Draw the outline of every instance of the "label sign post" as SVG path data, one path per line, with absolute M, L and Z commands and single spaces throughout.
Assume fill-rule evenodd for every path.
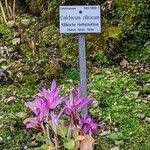
M 86 63 L 86 49 L 85 38 L 85 34 L 90 33 L 100 33 L 101 31 L 101 19 L 100 6 L 91 5 L 93 6 L 88 5 L 82 6 L 60 6 L 59 9 L 60 30 L 60 33 L 76 33 L 78 34 L 79 44 L 79 55 L 80 73 L 80 82 L 81 92 L 81 96 L 85 98 L 87 97 L 87 82 Z M 87 115 L 87 108 L 84 108 L 83 110 L 83 114 Z

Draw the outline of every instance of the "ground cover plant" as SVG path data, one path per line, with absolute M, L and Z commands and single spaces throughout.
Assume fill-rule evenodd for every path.
M 150 67 L 150 52 L 149 23 L 150 9 L 149 0 L 99 0 L 95 1 L 87 0 L 82 1 L 77 0 L 73 1 L 67 0 L 62 1 L 56 0 L 0 0 L 0 95 L 0 150 L 32 150 L 50 148 L 47 138 L 39 127 L 39 122 L 44 122 L 44 130 L 48 126 L 53 147 L 55 147 L 55 135 L 52 124 L 52 119 L 66 106 L 66 102 L 71 97 L 70 91 L 74 92 L 74 87 L 78 87 L 79 81 L 78 48 L 77 35 L 65 35 L 59 33 L 58 5 L 88 4 L 101 5 L 102 17 L 102 33 L 98 34 L 90 34 L 86 35 L 87 47 L 87 61 L 88 83 L 88 94 L 92 99 L 92 103 L 88 107 L 88 113 L 96 124 L 103 123 L 103 129 L 97 130 L 97 134 L 93 136 L 94 140 L 93 146 L 95 150 L 150 150 Z M 56 79 L 59 88 L 62 101 L 55 110 L 45 106 L 49 111 L 48 123 L 45 123 L 45 115 L 41 117 L 41 108 L 36 112 L 27 107 L 35 102 L 37 95 L 41 105 L 45 97 L 38 94 L 42 86 L 48 90 L 53 79 Z M 85 138 L 82 129 L 83 122 L 77 119 L 76 123 L 80 126 L 80 135 L 77 139 L 72 136 L 70 142 L 73 147 L 75 143 Z M 64 110 L 59 120 L 59 125 L 68 126 L 70 122 L 70 118 Z M 56 128 L 62 134 L 58 133 L 59 146 L 64 147 L 63 144 L 67 142 L 67 138 L 61 137 L 68 129 L 60 130 L 60 128 Z M 77 118 L 82 118 L 82 114 L 80 109 Z M 34 128 L 26 128 L 30 126 Z M 64 96 L 67 98 L 65 101 Z
M 93 105 L 89 109 L 89 113 L 97 120 L 101 120 L 103 123 L 103 129 L 99 132 L 95 138 L 95 149 L 102 149 L 107 150 L 117 146 L 120 149 L 143 149 L 148 150 L 150 145 L 149 141 L 149 137 L 150 125 L 146 118 L 149 117 L 150 108 L 149 106 L 149 102 L 143 94 L 145 94 L 145 88 L 147 93 L 149 91 L 147 86 L 142 86 L 137 83 L 141 82 L 145 82 L 145 84 L 149 83 L 149 79 L 146 74 L 141 75 L 136 77 L 137 78 L 125 74 L 120 71 L 120 68 L 102 68 L 104 69 L 97 70 L 97 74 L 91 74 L 88 86 L 89 88 L 89 95 L 94 98 Z M 44 143 L 42 134 L 38 134 L 37 130 L 27 130 L 23 124 L 23 122 L 26 118 L 30 116 L 29 109 L 25 107 L 25 100 L 27 102 L 34 98 L 37 93 L 38 89 L 40 89 L 41 85 L 33 85 L 27 84 L 29 85 L 15 86 L 17 85 L 5 86 L 1 87 L 1 115 L 1 127 L 0 125 L 1 131 L 0 136 L 3 140 L 0 146 L 1 149 L 35 149 Z M 62 90 L 62 95 L 67 92 L 68 93 L 70 88 L 72 88 L 72 83 L 78 83 L 78 79 L 71 81 L 71 75 L 63 81 L 59 81 L 60 87 Z M 72 77 L 74 79 L 75 74 Z

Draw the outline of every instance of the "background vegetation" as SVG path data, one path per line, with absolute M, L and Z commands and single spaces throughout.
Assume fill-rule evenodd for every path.
M 64 0 L 60 1 L 56 0 L 16 0 L 15 15 L 11 12 L 7 13 L 7 8 L 4 1 L 1 0 L 4 11 L 6 15 L 6 22 L 2 16 L 2 12 L 0 12 L 0 104 L 0 149 L 35 149 L 41 145 L 42 141 L 36 131 L 27 131 L 22 122 L 29 115 L 24 105 L 25 101 L 32 99 L 41 86 L 48 86 L 54 77 L 65 92 L 74 85 L 79 84 L 78 49 L 78 44 L 77 35 L 63 35 L 59 33 L 59 18 L 58 13 L 59 5 L 80 5 L 82 4 L 101 5 L 102 17 L 102 33 L 98 34 L 90 34 L 86 35 L 87 45 L 87 55 L 88 81 L 89 96 L 94 97 L 95 101 L 93 106 L 89 112 L 98 117 L 104 122 L 104 129 L 100 131 L 96 139 L 96 149 L 108 150 L 109 149 L 116 150 L 120 149 L 127 150 L 150 150 L 150 144 L 150 78 L 150 9 L 149 0 L 99 0 L 95 1 L 87 0 L 78 1 Z M 13 2 L 8 0 L 8 4 L 13 11 Z

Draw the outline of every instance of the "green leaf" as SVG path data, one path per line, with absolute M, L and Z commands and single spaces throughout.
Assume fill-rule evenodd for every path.
M 64 138 L 67 136 L 68 131 L 68 127 L 64 126 L 58 126 L 57 129 L 58 135 L 59 135 Z
M 17 117 L 23 119 L 21 118 L 25 118 L 27 114 L 24 112 L 18 112 L 14 115 Z
M 110 134 L 109 138 L 113 140 L 119 140 L 123 139 L 124 135 L 123 137 L 123 134 L 118 132 L 119 133 L 114 133 Z
M 38 133 L 35 138 L 36 138 L 37 141 L 44 142 L 45 141 L 45 137 L 41 134 L 43 133 Z
M 64 142 L 63 146 L 67 149 L 69 150 L 73 150 L 75 146 L 75 141 L 72 139 L 68 139 L 68 140 Z

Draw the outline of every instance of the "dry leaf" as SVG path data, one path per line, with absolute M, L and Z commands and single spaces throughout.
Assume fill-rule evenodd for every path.
M 81 141 L 85 139 L 85 137 L 86 136 L 80 135 L 76 137 L 75 140 L 76 141 Z
M 94 149 L 93 144 L 94 146 L 94 141 L 93 137 L 92 137 L 88 135 L 84 136 L 86 138 L 80 142 L 80 150 L 93 150 Z
M 51 146 L 47 146 L 45 150 L 55 150 L 55 148 Z

